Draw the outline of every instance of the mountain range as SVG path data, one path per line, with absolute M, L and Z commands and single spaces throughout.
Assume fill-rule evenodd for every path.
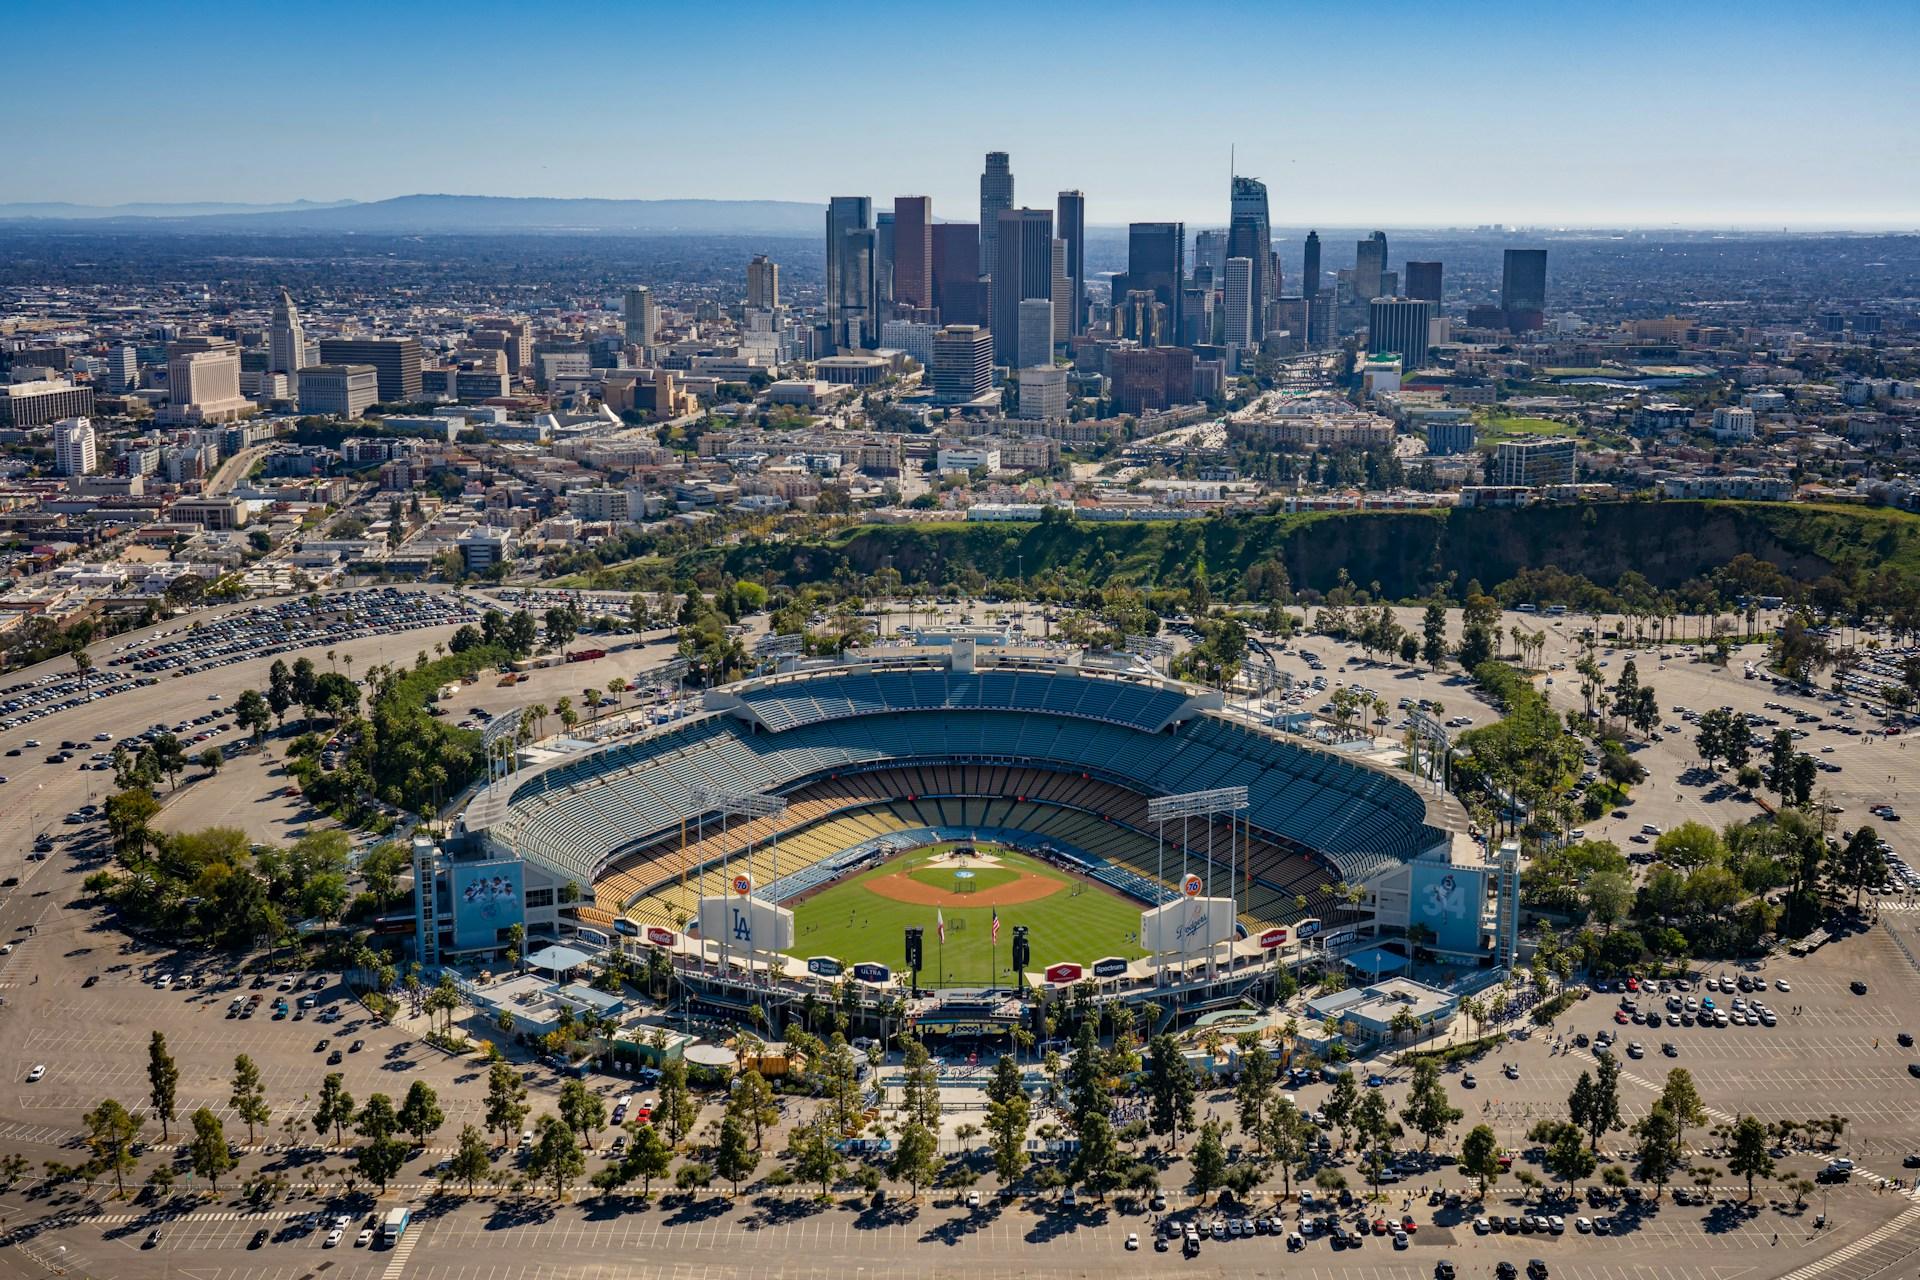
M 55 203 L 0 204 L 0 223 L 38 225 L 84 223 L 88 226 L 191 233 L 210 231 L 384 233 L 570 232 L 575 233 L 814 235 L 822 226 L 824 205 L 779 201 L 681 199 L 633 200 L 504 197 L 439 194 L 416 194 L 369 202 L 296 202 L 280 205 L 193 204 L 137 204 L 98 206 Z

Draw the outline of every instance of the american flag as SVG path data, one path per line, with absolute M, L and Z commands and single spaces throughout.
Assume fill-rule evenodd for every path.
M 937 907 L 936 918 L 936 926 L 938 938 L 941 943 L 944 943 L 946 935 L 943 913 Z
M 997 907 L 993 911 L 990 928 L 991 932 L 990 942 L 996 943 L 1000 932 L 1000 921 L 997 912 Z

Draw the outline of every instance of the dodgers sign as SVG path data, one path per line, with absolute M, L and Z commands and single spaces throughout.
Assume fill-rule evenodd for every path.
M 763 899 L 713 896 L 700 899 L 698 906 L 699 933 L 702 938 L 721 943 L 733 950 L 765 952 L 790 950 L 793 946 L 794 928 L 792 912 Z

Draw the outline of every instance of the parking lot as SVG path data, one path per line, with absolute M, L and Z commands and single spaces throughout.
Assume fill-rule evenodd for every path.
M 146 1036 L 161 1028 L 180 1067 L 179 1114 L 204 1104 L 226 1118 L 229 1138 L 247 1139 L 227 1100 L 233 1055 L 244 1050 L 258 1062 L 275 1115 L 216 1200 L 190 1213 L 160 1214 L 102 1198 L 100 1213 L 82 1213 L 79 1191 L 57 1204 L 0 1194 L 12 1247 L 0 1250 L 0 1273 L 45 1274 L 40 1263 L 98 1276 L 306 1277 L 313 1274 L 475 1280 L 616 1274 L 703 1280 L 757 1276 L 1091 1276 L 1284 1272 L 1321 1279 L 1430 1280 L 1441 1257 L 1480 1280 L 1491 1280 L 1496 1261 L 1544 1257 L 1553 1276 L 1582 1280 L 1720 1280 L 1908 1275 L 1920 1241 L 1920 1203 L 1885 1185 L 1920 1146 L 1920 1089 L 1896 1036 L 1920 1025 L 1920 912 L 1904 893 L 1882 902 L 1880 925 L 1801 959 L 1774 958 L 1757 967 L 1775 1026 L 1633 1028 L 1612 1020 L 1620 993 L 1596 993 L 1547 1029 L 1532 1029 L 1486 1059 L 1444 1079 L 1466 1127 L 1485 1121 L 1516 1151 L 1534 1120 L 1560 1117 L 1600 1030 L 1645 1042 L 1647 1056 L 1623 1062 L 1623 1107 L 1629 1123 L 1643 1114 L 1670 1066 L 1688 1067 L 1713 1118 L 1811 1119 L 1833 1110 L 1850 1119 L 1833 1151 L 1789 1151 L 1782 1167 L 1810 1177 L 1836 1156 L 1857 1162 L 1849 1181 L 1820 1188 L 1799 1211 L 1777 1181 L 1762 1184 L 1755 1213 L 1728 1208 L 1745 1194 L 1701 1129 L 1690 1135 L 1703 1163 L 1719 1166 L 1714 1205 L 1625 1214 L 1620 1204 L 1553 1209 L 1569 1221 L 1563 1236 L 1475 1236 L 1474 1215 L 1536 1212 L 1505 1179 L 1486 1208 L 1427 1206 L 1416 1180 L 1395 1185 L 1389 1211 L 1414 1213 L 1420 1226 L 1403 1252 L 1381 1237 L 1337 1253 L 1321 1238 L 1291 1256 L 1272 1235 L 1206 1243 L 1193 1260 L 1151 1250 L 1152 1215 L 1086 1204 L 1067 1214 L 1049 1200 L 968 1212 L 941 1191 L 912 1209 L 811 1208 L 784 1194 L 607 1208 L 583 1189 L 557 1208 L 532 1195 L 429 1202 L 430 1168 L 463 1122 L 482 1122 L 480 1071 L 366 1022 L 333 974 L 304 1017 L 271 1017 L 271 988 L 250 1020 L 225 1016 L 237 988 L 222 964 L 125 941 L 78 899 L 85 823 L 67 829 L 58 816 L 104 796 L 111 775 L 49 764 L 24 750 L 0 810 L 0 864 L 23 881 L 0 896 L 0 933 L 16 944 L 0 965 L 0 1150 L 74 1161 L 78 1113 L 107 1096 L 144 1103 Z M 260 1215 L 234 1202 L 233 1183 L 250 1172 L 328 1170 L 322 1201 L 364 1218 L 369 1195 L 344 1200 L 340 1153 L 277 1150 L 285 1117 L 306 1118 L 322 1075 L 337 1069 L 357 1100 L 379 1090 L 397 1098 L 416 1077 L 434 1084 L 448 1119 L 431 1150 L 408 1163 L 390 1196 L 424 1209 L 399 1250 L 323 1247 L 324 1235 L 288 1230 L 284 1206 Z M 185 656 L 188 637 L 121 637 L 94 651 L 156 682 L 0 731 L 0 748 L 26 739 L 91 741 L 223 711 L 240 688 L 264 686 L 267 651 L 213 653 L 186 677 L 137 670 L 137 664 Z M 1682 779 L 1695 764 L 1690 730 L 1644 746 L 1650 782 L 1638 789 L 1628 817 L 1589 825 L 1628 849 L 1641 826 L 1698 817 L 1718 824 L 1758 812 L 1751 802 Z M 1345 679 L 1387 697 L 1440 701 L 1446 715 L 1484 724 L 1494 714 L 1451 674 L 1374 664 L 1320 636 L 1274 651 L 1281 669 Z M 170 827 L 234 821 L 283 840 L 303 821 L 295 800 L 262 801 L 273 767 L 248 755 L 215 781 L 186 786 Z M 1841 773 L 1821 775 L 1848 826 L 1900 790 L 1906 740 L 1808 729 Z M 1733 664 L 1727 671 L 1643 651 L 1637 663 L 1663 704 L 1777 715 L 1764 702 L 1797 703 Z M 587 664 L 537 669 L 525 683 L 465 687 L 447 705 L 456 718 L 556 698 L 657 663 L 668 649 L 649 645 Z M 404 661 L 451 633 L 453 620 L 393 634 L 316 639 L 306 655 L 353 654 L 357 672 L 376 661 Z M 30 834 L 53 825 L 57 852 L 46 861 L 24 861 Z M 1602 1239 L 1570 1225 L 1580 1215 L 1626 1220 Z M 1920 854 L 1899 822 L 1875 825 L 1910 861 Z M 1379 1066 L 1392 1108 L 1404 1103 L 1405 1072 Z M 534 1111 L 551 1110 L 556 1079 L 539 1074 Z M 1559 678 L 1548 692 L 1566 708 L 1579 697 Z M 1325 1085 L 1300 1087 L 1301 1106 L 1324 1103 Z M 1461 1191 L 1458 1173 L 1434 1170 L 1427 1181 Z M 1733 965 L 1704 965 L 1694 979 L 1740 974 Z M 1231 1095 L 1216 1092 L 1202 1106 L 1230 1115 Z M 15 680 L 51 678 L 66 660 Z

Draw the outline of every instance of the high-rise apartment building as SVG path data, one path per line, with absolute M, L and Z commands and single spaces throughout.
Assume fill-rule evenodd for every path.
M 1503 268 L 1499 307 L 1505 312 L 1508 328 L 1517 332 L 1540 328 L 1544 322 L 1546 295 L 1547 253 L 1546 249 L 1506 249 L 1503 256 Z
M 1272 256 L 1267 187 L 1257 179 L 1235 175 L 1231 178 L 1230 219 L 1226 252 L 1229 260 L 1235 257 L 1247 258 L 1253 265 L 1252 294 L 1252 335 L 1256 340 L 1263 333 L 1265 302 L 1277 294 Z
M 1358 242 L 1353 280 L 1354 299 L 1362 304 L 1382 295 L 1386 277 L 1387 246 L 1385 232 L 1375 231 L 1369 238 Z
M 1493 483 L 1502 486 L 1539 487 L 1549 485 L 1574 483 L 1576 478 L 1576 441 L 1571 438 L 1548 438 L 1498 443 L 1495 450 Z
M 650 287 L 636 286 L 626 290 L 624 301 L 624 338 L 626 345 L 639 348 L 644 362 L 650 365 L 654 338 L 659 326 L 656 305 Z
M 387 404 L 417 402 L 422 394 L 422 350 L 419 341 L 412 337 L 388 337 L 384 338 L 327 338 L 320 342 L 320 363 L 329 365 L 352 364 L 370 364 L 377 370 L 380 401 Z
M 754 256 L 747 267 L 747 307 L 760 310 L 774 310 L 780 306 L 779 266 L 765 254 Z
M 1318 295 L 1322 281 L 1321 268 L 1321 242 L 1316 230 L 1310 230 L 1304 242 L 1301 296 L 1310 301 Z
M 1021 362 L 1020 337 L 1021 302 L 1032 299 L 1045 299 L 1051 305 L 1053 286 L 1052 214 L 1050 210 L 1025 208 L 1002 211 L 995 237 L 998 266 L 990 281 L 991 311 L 990 327 L 994 336 L 995 363 L 1018 368 Z M 1047 332 L 1051 334 L 1050 314 Z
M 980 179 L 980 234 L 979 271 L 981 275 L 994 276 L 997 261 L 996 248 L 1000 214 L 1012 208 L 1014 195 L 1014 182 L 1008 153 L 995 151 L 986 154 L 984 170 Z
M 1255 296 L 1257 272 L 1255 263 L 1246 256 L 1228 257 L 1225 266 L 1224 299 L 1224 343 L 1231 351 L 1243 352 L 1256 344 L 1253 302 Z
M 1185 236 L 1183 223 L 1174 222 L 1130 223 L 1128 265 L 1125 281 L 1125 292 L 1146 291 L 1167 308 L 1166 340 L 1171 340 L 1182 331 L 1182 316 Z M 1121 296 L 1120 281 L 1115 281 L 1115 297 Z
M 271 320 L 269 338 L 270 357 L 268 371 L 291 375 L 309 362 L 306 337 L 296 309 L 288 291 L 283 287 L 278 293 Z
M 1056 205 L 1055 232 L 1065 245 L 1065 269 L 1068 285 L 1066 328 L 1069 336 L 1078 336 L 1086 332 L 1085 213 L 1085 197 L 1079 190 L 1069 190 L 1058 193 Z
M 900 196 L 895 198 L 893 216 L 893 250 L 892 299 L 901 308 L 926 309 L 934 307 L 932 283 L 932 241 L 933 223 L 930 198 L 925 196 Z
M 1430 323 L 1437 309 L 1432 301 L 1400 298 L 1378 298 L 1369 302 L 1368 351 L 1373 355 L 1396 354 L 1400 356 L 1403 372 L 1428 365 Z
M 944 324 L 984 324 L 986 320 L 986 295 L 980 269 L 980 228 L 972 223 L 938 223 L 933 226 L 931 235 L 933 304 Z
M 56 470 L 59 475 L 78 476 L 92 474 L 97 467 L 96 436 L 88 417 L 81 416 L 62 420 L 55 425 L 53 435 Z
M 105 358 L 105 368 L 99 380 L 104 390 L 111 394 L 125 394 L 138 386 L 139 369 L 138 350 L 130 344 L 123 344 L 110 349 Z
M 1405 291 L 1407 298 L 1432 302 L 1438 307 L 1443 303 L 1442 290 L 1443 263 L 1436 261 L 1408 261 L 1406 265 Z
M 856 349 L 869 344 L 864 328 L 873 321 L 875 292 L 874 273 L 874 242 L 871 201 L 869 197 L 837 196 L 830 199 L 826 215 L 826 263 L 825 296 L 830 343 L 836 351 Z
M 932 387 L 937 398 L 949 401 L 967 401 L 986 394 L 993 386 L 993 338 L 987 329 L 976 325 L 947 325 L 935 334 L 931 372 Z

